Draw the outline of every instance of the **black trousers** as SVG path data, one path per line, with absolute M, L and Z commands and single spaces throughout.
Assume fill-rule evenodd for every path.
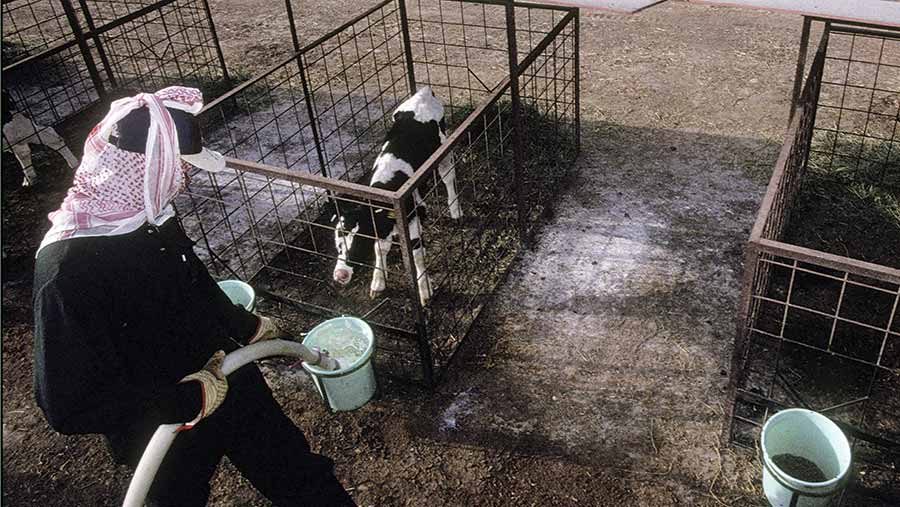
M 282 411 L 257 367 L 250 363 L 228 376 L 229 390 L 224 402 L 211 416 L 203 420 L 192 429 L 180 433 L 164 459 L 148 495 L 148 504 L 160 507 L 198 507 L 206 505 L 210 492 L 209 481 L 224 454 L 233 464 L 258 490 L 279 507 L 303 506 L 326 507 L 356 506 L 333 474 L 333 463 L 329 458 L 311 452 L 308 442 L 301 431 Z

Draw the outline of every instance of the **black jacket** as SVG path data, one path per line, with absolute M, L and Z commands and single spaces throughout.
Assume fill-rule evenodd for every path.
M 177 384 L 182 377 L 200 369 L 216 350 L 231 352 L 253 335 L 259 322 L 256 316 L 229 302 L 192 249 L 192 244 L 173 218 L 159 228 L 146 225 L 129 234 L 109 237 L 87 237 L 64 240 L 46 246 L 37 256 L 34 283 L 35 347 L 35 396 L 51 427 L 62 433 L 102 433 L 108 436 L 120 461 L 140 449 L 125 449 L 143 444 L 158 424 L 192 420 L 201 408 L 200 388 L 196 382 Z

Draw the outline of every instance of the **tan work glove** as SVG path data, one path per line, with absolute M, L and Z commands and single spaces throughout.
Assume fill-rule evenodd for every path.
M 252 344 L 261 341 L 273 339 L 285 338 L 290 336 L 289 334 L 282 330 L 275 319 L 259 315 L 258 317 L 260 321 L 256 332 L 247 343 Z
M 226 377 L 222 370 L 225 352 L 220 349 L 210 358 L 201 370 L 183 378 L 180 382 L 196 381 L 201 384 L 202 394 L 202 404 L 200 412 L 195 419 L 185 424 L 183 429 L 190 429 L 200 421 L 210 415 L 224 402 L 228 389 L 228 385 Z

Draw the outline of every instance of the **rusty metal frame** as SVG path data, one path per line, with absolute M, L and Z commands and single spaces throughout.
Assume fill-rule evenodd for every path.
M 564 78 L 569 80 L 580 75 L 579 69 L 571 67 L 579 63 L 578 32 L 578 9 L 513 2 L 506 0 L 475 0 L 469 3 L 504 6 L 508 14 L 512 7 L 555 11 L 543 35 L 520 61 L 517 50 L 509 53 L 510 72 L 476 103 L 474 108 L 450 134 L 448 138 L 399 190 L 392 193 L 331 175 L 326 176 L 233 158 L 227 160 L 228 167 L 241 173 L 254 174 L 326 192 L 330 195 L 349 196 L 361 203 L 378 203 L 379 207 L 393 208 L 400 234 L 395 244 L 399 245 L 406 279 L 402 283 L 412 305 L 407 321 L 413 326 L 409 329 L 384 326 L 375 321 L 367 319 L 370 323 L 408 338 L 418 350 L 418 361 L 425 386 L 434 386 L 439 375 L 430 338 L 429 309 L 422 307 L 418 299 L 417 276 L 412 256 L 413 246 L 406 226 L 417 211 L 409 209 L 413 193 L 436 179 L 439 165 L 453 155 L 455 148 L 460 148 L 471 142 L 469 131 L 482 123 L 487 124 L 504 97 L 516 96 L 518 88 L 515 84 L 519 77 L 525 75 L 544 53 L 545 60 L 556 58 L 550 45 L 566 30 L 566 46 L 576 45 L 564 63 L 570 71 Z M 242 92 L 251 92 L 253 86 L 265 86 L 266 80 L 278 81 L 277 73 L 295 60 L 302 70 L 308 65 L 307 56 L 344 32 L 356 35 L 355 23 L 365 24 L 367 16 L 376 16 L 380 9 L 396 5 L 401 18 L 407 17 L 406 0 L 384 0 L 302 48 L 296 43 L 294 52 L 206 105 L 199 115 L 205 116 L 237 99 Z M 567 121 L 574 122 L 574 136 L 580 134 L 579 87 L 570 83 L 567 91 Z M 411 23 L 400 21 L 402 36 L 406 74 L 400 81 L 406 81 L 411 89 L 415 84 L 415 77 L 408 74 L 413 71 L 409 32 Z M 271 293 L 271 299 L 317 315 L 334 315 L 334 310 Z M 508 41 L 514 41 L 516 26 L 513 16 L 506 15 Z M 264 268 L 244 274 L 242 278 L 252 281 Z M 312 124 L 316 124 L 319 112 L 312 108 L 309 114 Z M 509 133 L 514 139 L 521 136 L 521 127 Z M 297 42 L 296 27 L 292 21 L 292 38 Z M 310 82 L 303 94 L 315 93 Z M 516 208 L 521 217 L 524 198 Z M 391 22 L 397 14 L 392 9 Z M 454 348 L 447 362 L 456 354 Z M 531 30 L 530 21 L 524 30 Z M 377 312 L 377 307 L 366 314 Z M 552 101 L 552 92 L 546 91 Z
M 827 413 L 861 403 L 864 415 L 879 372 L 897 372 L 882 362 L 887 342 L 900 339 L 896 329 L 897 306 L 900 299 L 900 269 L 790 244 L 781 238 L 785 225 L 790 219 L 793 196 L 802 184 L 812 147 L 824 67 L 832 34 L 841 33 L 898 39 L 900 33 L 892 29 L 806 17 L 804 21 L 790 125 L 745 249 L 745 260 L 728 391 L 733 403 L 723 430 L 724 438 L 737 445 L 736 424 L 759 428 L 772 412 L 785 407 L 784 402 L 774 398 L 771 391 L 764 394 L 742 387 L 751 359 L 751 341 L 758 340 L 761 348 L 780 361 L 784 344 L 816 355 L 823 354 L 857 366 L 867 372 L 868 380 L 862 397 L 819 410 Z M 845 291 L 850 286 L 885 294 L 895 302 L 884 328 L 843 316 L 841 312 Z M 823 312 L 793 302 L 791 294 L 795 287 L 794 276 L 799 273 L 840 283 L 840 293 L 833 311 Z M 831 319 L 831 333 L 824 348 L 785 336 L 785 327 L 789 308 Z M 884 335 L 878 354 L 866 359 L 831 349 L 838 323 Z M 863 427 L 838 421 L 843 430 L 857 442 L 865 442 L 893 456 L 900 456 L 900 442 L 865 431 Z M 799 77 L 804 69 L 810 21 L 824 21 L 823 34 L 802 90 Z M 756 324 L 763 303 L 783 307 L 780 332 L 767 332 Z M 785 295 L 772 300 L 768 296 L 773 267 L 791 273 Z M 776 365 L 773 372 L 763 373 L 770 382 L 786 391 L 796 406 L 810 405 L 783 380 Z M 743 417 L 737 413 L 739 401 L 762 411 L 760 419 Z M 831 270 L 840 274 L 830 276 Z

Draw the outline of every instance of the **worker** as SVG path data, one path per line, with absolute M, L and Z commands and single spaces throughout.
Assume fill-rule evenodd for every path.
M 209 481 L 223 455 L 264 495 L 277 506 L 347 506 L 355 504 L 334 475 L 332 460 L 312 452 L 303 432 L 283 413 L 256 365 L 249 364 L 224 377 L 221 368 L 224 355 L 244 344 L 283 336 L 273 319 L 255 315 L 230 302 L 209 274 L 175 216 L 171 201 L 185 188 L 191 166 L 212 172 L 226 169 L 223 156 L 203 147 L 196 115 L 202 107 L 202 93 L 192 88 L 170 87 L 153 94 L 144 93 L 112 102 L 109 114 L 88 134 L 82 162 L 60 208 L 49 215 L 51 226 L 39 248 L 36 259 L 33 298 L 35 321 L 35 398 L 52 428 L 64 434 L 103 433 L 117 462 L 135 466 L 155 429 L 162 424 L 187 422 L 164 459 L 148 495 L 148 506 L 187 507 L 206 505 L 210 492 Z

